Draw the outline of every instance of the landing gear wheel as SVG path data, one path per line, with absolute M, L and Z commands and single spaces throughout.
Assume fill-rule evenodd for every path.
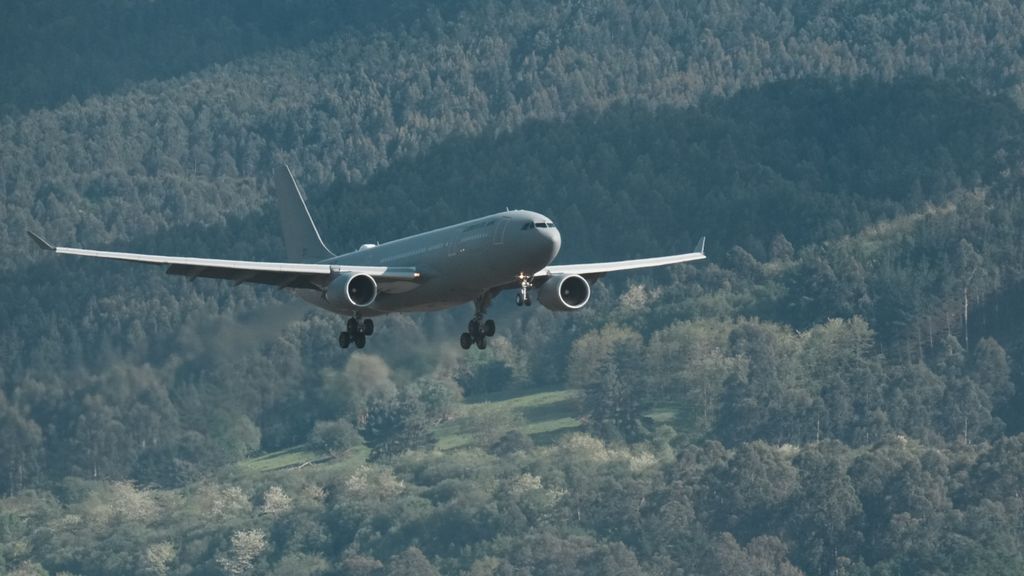
M 501 290 L 493 290 L 484 293 L 474 299 L 475 311 L 474 315 L 468 324 L 467 331 L 461 334 L 460 339 L 460 345 L 465 350 L 470 349 L 475 343 L 477 347 L 482 350 L 486 348 L 486 339 L 495 334 L 495 324 L 493 320 L 485 320 L 485 316 L 488 308 L 494 297 Z
M 515 301 L 517 306 L 523 306 L 525 301 L 524 296 L 523 298 L 522 294 L 517 294 L 516 297 Z
M 530 298 L 527 296 L 525 299 L 525 305 L 527 306 L 531 306 L 532 302 Z
M 365 347 L 367 337 L 374 333 L 374 324 L 372 320 L 355 317 L 351 317 L 346 322 L 346 330 L 339 335 L 339 345 L 343 348 L 348 348 L 350 344 L 354 344 L 357 348 L 361 349 Z

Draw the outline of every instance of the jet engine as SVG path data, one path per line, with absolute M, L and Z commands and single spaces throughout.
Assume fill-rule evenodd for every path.
M 324 297 L 327 302 L 336 306 L 362 308 L 368 307 L 374 302 L 377 295 L 377 284 L 373 277 L 362 273 L 347 272 L 337 275 L 331 282 L 324 293 Z
M 538 298 L 542 305 L 551 310 L 560 311 L 576 310 L 582 308 L 589 300 L 591 293 L 590 285 L 587 280 L 578 275 L 572 274 L 552 275 L 539 289 Z

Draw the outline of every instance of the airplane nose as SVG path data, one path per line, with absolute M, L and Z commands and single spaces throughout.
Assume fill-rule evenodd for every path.
M 549 262 L 553 261 L 560 249 L 561 243 L 561 237 L 558 229 L 551 227 L 553 228 L 542 229 L 540 230 L 545 243 L 546 250 L 549 254 Z

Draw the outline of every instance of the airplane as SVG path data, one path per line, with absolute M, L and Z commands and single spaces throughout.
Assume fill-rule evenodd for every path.
M 476 310 L 460 340 L 462 349 L 484 348 L 497 329 L 493 320 L 484 318 L 493 298 L 505 290 L 516 290 L 516 305 L 531 306 L 534 290 L 541 305 L 556 312 L 582 309 L 590 299 L 592 284 L 608 273 L 705 260 L 703 236 L 692 253 L 631 260 L 552 266 L 561 246 L 561 235 L 552 220 L 540 213 L 524 210 L 507 211 L 380 244 L 364 244 L 354 251 L 337 256 L 325 246 L 310 214 L 303 193 L 287 165 L 275 169 L 274 180 L 288 262 L 267 262 L 167 256 L 93 250 L 55 246 L 34 232 L 27 232 L 41 248 L 56 253 L 167 266 L 166 274 L 229 280 L 235 284 L 258 283 L 290 290 L 310 304 L 349 318 L 338 338 L 340 348 L 363 348 L 375 329 L 372 318 L 383 314 L 439 310 L 473 302 Z

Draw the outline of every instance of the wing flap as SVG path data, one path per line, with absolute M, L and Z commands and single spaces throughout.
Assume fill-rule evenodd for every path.
M 243 270 L 232 268 L 222 268 L 203 266 L 191 266 L 180 264 L 172 264 L 166 269 L 166 274 L 184 276 L 191 280 L 198 278 L 205 278 L 227 280 L 232 281 L 235 287 L 243 283 L 255 283 L 276 286 L 282 288 L 293 288 L 322 289 L 330 280 L 330 275 L 321 275 L 297 274 L 290 272 Z

